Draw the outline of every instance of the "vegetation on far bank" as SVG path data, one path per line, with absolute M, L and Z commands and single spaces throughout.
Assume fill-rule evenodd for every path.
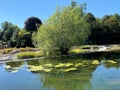
M 17 58 L 20 59 L 33 58 L 38 58 L 43 56 L 44 55 L 40 52 L 21 52 L 17 54 Z
M 90 54 L 95 53 L 114 53 L 119 54 L 120 50 L 120 45 L 114 45 L 104 46 L 90 45 L 81 45 L 83 46 L 75 47 L 71 48 L 68 52 L 68 55 L 66 56 L 79 55 L 85 54 L 84 55 L 88 54 L 92 53 Z M 60 55 L 60 53 L 50 55 L 52 54 L 48 52 L 47 53 L 47 54 L 41 51 L 33 52 L 35 51 L 31 52 L 30 51 L 24 52 L 24 51 L 17 54 L 18 59 L 32 58 L 47 57 L 55 57 L 55 56 L 59 57 Z
M 42 22 L 39 18 L 35 17 L 29 17 L 25 22 L 24 28 L 22 29 L 21 29 L 17 26 L 7 21 L 1 24 L 0 37 L 0 48 L 4 47 L 2 46 L 9 47 L 8 49 L 0 49 L 0 53 L 6 54 L 16 49 L 12 47 L 14 47 L 19 48 L 20 52 L 23 51 L 30 51 L 29 48 L 22 48 L 25 47 L 35 47 L 40 49 L 40 51 L 46 55 L 50 54 L 51 55 L 62 55 L 77 54 L 81 53 L 86 52 L 90 50 L 89 46 L 84 46 L 83 49 L 79 48 L 77 48 L 71 49 L 76 46 L 78 47 L 82 45 L 89 44 L 89 45 L 96 44 L 96 45 L 101 44 L 119 44 L 120 42 L 120 15 L 118 14 L 110 15 L 106 15 L 102 18 L 98 18 L 93 15 L 92 13 L 88 12 L 86 12 L 86 4 L 79 4 L 75 2 L 72 2 L 71 5 L 62 8 L 58 7 L 57 7 L 56 11 L 47 21 L 42 24 Z M 34 55 L 36 54 L 32 55 L 28 52 L 26 55 L 27 58 L 28 56 L 29 53 L 30 57 L 37 57 Z M 23 58 L 25 57 L 24 55 L 20 53 Z M 115 51 L 120 49 L 115 49 Z
M 36 48 L 27 47 L 25 48 L 8 48 L 0 49 L 0 54 L 12 54 L 20 52 L 24 52 L 33 51 L 34 52 L 39 50 Z
M 82 55 L 80 54 L 95 53 L 99 52 L 103 53 L 101 52 L 115 53 L 119 53 L 120 51 L 120 45 L 114 45 L 104 46 L 90 45 L 81 45 L 83 46 L 76 47 L 72 47 L 68 52 L 68 56 L 71 55 L 80 55 L 78 54 Z M 45 52 L 38 50 L 40 49 L 27 47 L 25 48 L 10 48 L 2 49 L 0 50 L 0 54 L 9 54 L 7 55 L 11 54 L 9 55 L 13 54 L 17 54 L 16 55 L 18 59 L 33 58 L 46 57 L 44 56 L 49 57 L 51 57 L 51 53 L 48 52 L 44 53 Z M 60 56 L 60 53 L 55 52 L 55 54 L 52 54 L 52 57 L 56 56 Z M 104 49 L 104 47 L 107 49 L 101 50 L 102 46 Z

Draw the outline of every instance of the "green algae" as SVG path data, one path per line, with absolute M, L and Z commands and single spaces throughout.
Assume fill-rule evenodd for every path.
M 109 63 L 115 64 L 118 63 L 112 60 L 107 60 L 108 64 Z
M 44 67 L 42 66 L 30 66 L 30 69 L 29 70 L 33 72 L 42 71 L 43 71 Z
M 73 66 L 78 67 L 84 65 L 81 63 L 77 63 Z
M 63 70 L 63 72 L 66 72 L 75 71 L 79 68 L 70 68 Z
M 97 60 L 94 60 L 94 62 L 93 60 L 91 64 L 94 64 L 97 65 L 101 63 Z
M 65 67 L 69 67 L 73 66 L 73 63 L 60 63 L 57 65 L 55 65 L 55 68 L 60 68 Z
M 46 64 L 43 66 L 48 67 L 53 67 L 53 65 L 51 64 Z

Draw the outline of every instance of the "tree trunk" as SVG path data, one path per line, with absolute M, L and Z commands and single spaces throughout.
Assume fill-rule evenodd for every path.
M 68 53 L 69 49 L 67 48 L 65 48 L 61 47 L 60 50 L 61 55 L 68 55 Z

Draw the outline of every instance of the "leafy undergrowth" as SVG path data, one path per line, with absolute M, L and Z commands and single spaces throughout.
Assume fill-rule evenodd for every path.
M 21 52 L 17 54 L 17 58 L 20 59 L 33 58 L 37 58 L 42 56 L 42 53 L 40 52 Z

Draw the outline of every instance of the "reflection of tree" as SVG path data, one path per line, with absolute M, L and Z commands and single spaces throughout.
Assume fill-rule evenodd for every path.
M 20 62 L 9 62 L 5 64 L 11 66 L 11 68 L 18 68 L 23 65 L 23 61 L 18 61 Z
M 23 61 L 18 61 L 20 62 L 10 62 L 6 63 L 5 70 L 9 72 L 16 72 L 19 68 L 20 67 L 23 65 Z
M 120 66 L 120 62 L 114 63 L 105 62 L 104 65 L 106 68 L 114 68 L 118 69 Z
M 42 59 L 40 60 L 30 60 L 26 61 L 28 65 L 32 65 L 37 66 L 47 64 L 51 63 L 53 64 L 57 64 L 62 61 L 56 60 L 46 59 Z
M 81 70 L 77 72 L 61 73 L 44 74 L 40 75 L 42 74 L 39 75 L 43 77 L 40 78 L 40 80 L 43 80 L 43 86 L 46 90 L 46 88 L 49 89 L 54 88 L 56 90 L 89 90 L 91 89 L 91 85 L 90 80 L 92 77 L 92 72 L 96 69 L 97 65 L 92 65 L 91 67 L 91 65 L 86 67 L 79 69 Z
M 32 65 L 36 66 L 40 65 L 38 60 L 29 60 L 27 61 L 26 61 L 28 65 Z

